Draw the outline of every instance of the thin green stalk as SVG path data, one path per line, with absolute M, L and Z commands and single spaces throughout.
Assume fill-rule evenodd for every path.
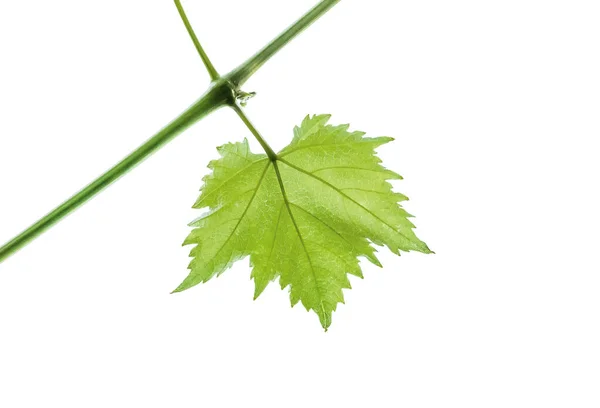
M 202 60 L 209 74 L 212 82 L 220 77 L 208 56 L 205 52 L 198 39 L 193 29 L 181 4 L 180 0 L 175 0 L 175 4 L 182 20 L 194 45 Z
M 234 104 L 233 108 L 238 115 L 250 131 L 258 141 L 267 155 L 271 161 L 275 161 L 278 159 L 276 154 L 261 135 L 251 122 L 242 109 L 238 104 Z
M 227 76 L 237 88 L 242 86 L 259 68 L 282 48 L 287 43 L 317 20 L 341 0 L 323 0 L 296 22 L 288 28 L 270 43 L 249 59 L 230 73 Z
M 210 88 L 208 92 L 182 114 L 136 150 L 97 179 L 13 239 L 0 248 L 0 263 L 23 247 L 98 193 L 118 179 L 191 125 L 212 111 L 229 103 L 226 91 L 231 95 L 229 87 L 221 85 Z
M 190 126 L 221 106 L 228 105 L 233 107 L 248 126 L 252 126 L 237 103 L 235 99 L 239 92 L 239 87 L 270 58 L 293 38 L 315 21 L 340 0 L 323 0 L 315 7 L 268 45 L 229 74 L 221 78 L 205 53 L 193 31 L 179 1 L 174 0 L 184 23 L 212 79 L 211 85 L 204 95 L 194 104 L 172 122 L 128 156 L 101 176 L 23 232 L 0 248 L 0 263 L 26 245 L 53 225 L 72 212 L 119 178 Z M 276 155 L 264 140 L 258 135 L 259 141 L 271 159 L 276 159 Z

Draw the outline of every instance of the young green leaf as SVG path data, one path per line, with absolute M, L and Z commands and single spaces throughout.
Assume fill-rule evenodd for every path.
M 388 180 L 402 178 L 397 174 L 384 168 L 374 149 L 394 139 L 386 137 L 368 138 L 361 132 L 348 132 L 348 125 L 336 126 L 328 125 L 329 114 L 305 118 L 300 127 L 295 128 L 293 141 L 272 160 L 263 154 L 252 154 L 246 139 L 241 143 L 227 144 L 218 148 L 221 158 L 208 164 L 213 173 L 204 178 L 205 183 L 193 208 L 208 208 L 208 212 L 191 224 L 194 228 L 183 244 L 194 245 L 189 275 L 174 292 L 183 291 L 222 273 L 238 260 L 250 256 L 256 299 L 268 284 L 278 278 L 282 288 L 289 286 L 292 306 L 301 301 L 307 310 L 315 311 L 326 331 L 331 323 L 331 316 L 338 303 L 344 302 L 342 289 L 351 289 L 347 273 L 363 278 L 357 257 L 363 257 L 381 267 L 371 243 L 386 246 L 394 253 L 413 250 L 425 253 L 431 252 L 425 243 L 415 236 L 409 214 L 398 204 L 407 199 L 403 194 L 393 192 Z

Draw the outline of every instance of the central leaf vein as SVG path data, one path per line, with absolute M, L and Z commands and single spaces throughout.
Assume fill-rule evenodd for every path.
M 276 160 L 273 163 L 276 174 L 285 205 L 287 209 L 288 213 L 293 224 L 307 258 L 315 284 L 315 287 L 319 298 L 319 302 L 321 309 L 321 311 L 325 316 L 326 314 L 323 304 L 323 297 L 311 258 L 309 252 L 306 247 L 304 239 L 299 229 L 298 225 L 291 209 L 290 202 L 288 198 L 280 172 Z

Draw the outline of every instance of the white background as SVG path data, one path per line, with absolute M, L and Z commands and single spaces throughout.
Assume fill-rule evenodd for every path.
M 436 1 L 346 0 L 270 61 L 245 87 L 258 93 L 247 112 L 272 145 L 280 149 L 292 138 L 291 130 L 307 113 L 332 113 L 332 123 L 347 123 L 374 136 L 391 135 L 397 140 L 380 151 L 386 164 L 406 177 L 395 186 L 412 199 L 405 207 L 416 216 L 417 231 L 437 255 L 406 254 L 399 258 L 381 250 L 382 270 L 364 262 L 365 280 L 354 279 L 328 333 L 323 333 L 315 314 L 291 307 L 286 293 L 273 284 L 255 303 L 248 261 L 241 262 L 217 280 L 178 295 L 169 294 L 186 275 L 188 249 L 180 246 L 188 231 L 186 224 L 198 215 L 191 207 L 216 146 L 250 136 L 231 111 L 221 111 L 196 125 L 108 190 L 0 266 L 0 407 L 600 407 L 600 302 L 598 140 L 600 133 L 600 11 L 597 1 Z M 192 103 L 206 87 L 208 79 L 171 1 L 113 0 L 93 1 L 0 1 L 0 241 L 5 242 L 136 147 Z M 225 74 L 315 4 L 315 0 L 186 1 L 184 7 L 217 68 Z

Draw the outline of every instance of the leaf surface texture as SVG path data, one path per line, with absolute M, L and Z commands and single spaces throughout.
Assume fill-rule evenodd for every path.
M 381 267 L 372 244 L 385 245 L 395 254 L 405 251 L 432 252 L 414 233 L 410 216 L 399 204 L 407 199 L 403 194 L 393 192 L 388 180 L 402 178 L 397 174 L 384 168 L 375 153 L 376 148 L 394 139 L 386 137 L 369 138 L 362 132 L 350 132 L 348 125 L 328 126 L 329 115 L 319 115 L 305 118 L 301 125 L 295 128 L 293 141 L 277 155 L 277 161 L 271 161 L 266 155 L 251 153 L 247 140 L 218 147 L 221 158 L 208 164 L 213 172 L 205 177 L 200 196 L 193 208 L 207 209 L 206 213 L 189 225 L 195 227 L 183 244 L 193 245 L 189 275 L 175 291 L 182 291 L 221 274 L 235 262 L 249 256 L 255 285 L 255 299 L 261 294 L 268 284 L 278 278 L 282 289 L 289 287 L 292 306 L 301 302 L 307 310 L 313 310 L 318 316 L 322 326 L 327 329 L 337 305 L 344 302 L 343 289 L 351 289 L 348 273 L 363 278 L 358 258 L 363 257 Z

